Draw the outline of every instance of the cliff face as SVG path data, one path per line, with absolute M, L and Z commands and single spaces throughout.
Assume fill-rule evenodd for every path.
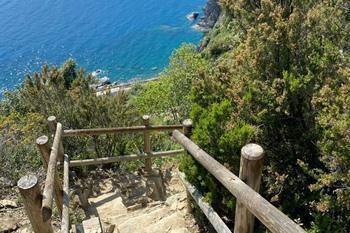
M 204 12 L 204 16 L 198 24 L 200 27 L 208 29 L 213 28 L 218 19 L 220 15 L 221 11 L 220 4 L 219 6 L 218 0 L 208 0 L 207 4 L 206 5 L 203 10 Z

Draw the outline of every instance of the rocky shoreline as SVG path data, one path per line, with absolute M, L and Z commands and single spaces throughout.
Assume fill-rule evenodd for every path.
M 214 27 L 221 13 L 221 10 L 218 0 L 208 0 L 208 1 L 204 8 L 203 9 L 204 15 L 197 24 L 193 26 L 194 28 L 195 29 L 199 31 L 207 32 L 212 28 Z
M 102 86 L 101 85 L 101 89 L 96 90 L 96 96 L 99 96 L 104 95 L 108 93 L 115 95 L 119 92 L 123 91 L 125 92 L 129 91 L 132 87 L 138 84 L 144 84 L 150 82 L 159 80 L 159 77 L 154 77 L 156 78 L 151 78 L 143 80 L 133 80 L 126 83 L 114 84 L 110 84 Z

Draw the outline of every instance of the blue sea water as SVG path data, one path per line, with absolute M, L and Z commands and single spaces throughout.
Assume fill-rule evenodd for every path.
M 64 0 L 0 0 L 0 92 L 5 89 L 10 89 L 22 82 L 24 74 L 40 70 L 43 63 L 60 65 L 69 58 L 75 59 L 79 66 L 83 67 L 89 72 L 100 68 L 113 81 L 123 82 L 135 78 L 145 78 L 153 76 L 160 72 L 167 64 L 173 49 L 179 47 L 183 42 L 198 43 L 202 35 L 191 28 L 191 23 L 185 17 L 189 12 L 196 11 L 202 12 L 202 8 L 207 0 Z

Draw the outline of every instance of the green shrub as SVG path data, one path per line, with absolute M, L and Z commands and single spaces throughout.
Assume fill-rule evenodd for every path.
M 178 123 L 182 123 L 183 120 L 189 117 L 191 106 L 191 93 L 192 81 L 203 73 L 206 69 L 207 62 L 197 51 L 194 45 L 184 44 L 171 55 L 169 66 L 160 74 L 159 79 L 142 86 L 138 86 L 133 90 L 132 97 L 132 102 L 141 113 L 146 114 L 151 114 L 154 118 L 158 119 L 162 122 Z
M 81 70 L 77 70 L 74 60 L 69 60 L 60 68 L 44 66 L 41 72 L 27 76 L 22 86 L 15 90 L 4 94 L 4 98 L 0 103 L 0 135 L 4 135 L 0 139 L 1 149 L 0 158 L 6 165 L 2 170 L 0 175 L 16 178 L 27 171 L 34 171 L 39 166 L 40 157 L 35 146 L 35 139 L 43 134 L 50 135 L 46 118 L 54 114 L 65 129 L 127 126 L 141 124 L 140 115 L 133 105 L 129 102 L 128 93 L 121 92 L 114 96 L 108 94 L 97 98 L 95 91 L 88 86 L 95 81 Z M 89 137 L 82 137 L 64 138 L 65 151 L 73 159 L 78 159 L 124 155 L 137 152 L 143 147 L 141 135 L 127 134 L 129 135 L 105 135 Z
M 208 47 L 203 50 L 209 62 L 207 71 L 193 81 L 192 94 L 192 115 L 194 122 L 193 140 L 220 162 L 237 174 L 239 149 L 244 143 L 253 141 L 262 145 L 266 151 L 262 190 L 262 194 L 270 201 L 293 219 L 298 219 L 306 227 L 318 232 L 350 232 L 349 210 L 350 159 L 348 155 L 350 142 L 349 131 L 350 56 L 348 43 L 350 39 L 349 6 L 345 0 L 327 1 L 284 1 L 266 0 L 262 1 L 230 0 L 222 0 L 222 5 L 227 15 L 223 29 L 208 35 Z M 222 190 L 220 185 L 190 158 L 185 157 L 181 165 L 189 180 L 203 191 L 220 213 L 229 213 L 233 206 Z M 231 50 L 220 49 L 213 53 L 207 51 L 212 48 L 221 48 L 232 41 L 237 43 Z

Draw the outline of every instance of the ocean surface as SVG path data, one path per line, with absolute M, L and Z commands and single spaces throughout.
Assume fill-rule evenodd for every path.
M 203 15 L 202 9 L 207 0 L 70 0 L 0 0 L 0 93 L 5 89 L 10 89 L 21 83 L 25 74 L 40 70 L 43 63 L 60 65 L 69 58 L 75 59 L 79 66 L 85 68 L 88 73 L 100 68 L 112 81 L 124 82 L 136 78 L 142 79 L 154 76 L 158 73 L 168 64 L 168 60 L 173 50 L 185 42 L 198 43 L 202 36 L 202 34 L 191 29 L 192 23 L 185 16 L 192 11 L 198 11 Z

